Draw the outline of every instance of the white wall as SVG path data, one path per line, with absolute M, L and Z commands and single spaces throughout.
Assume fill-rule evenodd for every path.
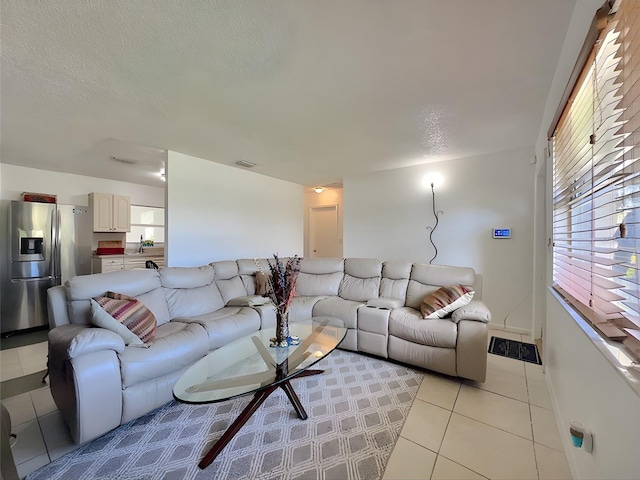
M 84 206 L 88 205 L 88 194 L 93 192 L 109 193 L 130 196 L 133 204 L 149 206 L 164 207 L 164 189 L 155 187 L 73 174 L 55 172 L 5 164 L 0 164 L 0 200 L 20 200 L 20 193 L 25 192 L 45 193 L 57 195 L 57 202 L 61 204 L 70 204 Z
M 42 170 L 6 164 L 0 164 L 0 221 L 3 225 L 7 222 L 8 206 L 11 200 L 20 200 L 21 192 L 28 192 L 52 194 L 57 196 L 57 203 L 84 206 L 89 206 L 89 193 L 96 192 L 115 194 L 130 196 L 132 204 L 160 207 L 164 207 L 165 195 L 164 188 L 149 186 L 80 175 Z M 120 240 L 125 241 L 125 233 L 93 233 L 92 249 L 97 248 L 99 240 Z
M 429 172 L 439 172 L 444 178 L 444 184 L 436 189 L 436 209 L 444 211 L 433 237 L 439 252 L 433 264 L 470 266 L 483 276 L 483 299 L 493 312 L 492 324 L 515 331 L 531 333 L 532 252 L 532 222 L 534 195 L 533 184 L 535 167 L 529 162 L 533 151 L 525 149 L 452 161 L 441 162 L 347 178 L 344 179 L 344 256 L 349 257 L 374 257 L 386 260 L 400 260 L 428 263 L 434 253 L 426 227 L 434 224 L 430 186 L 423 186 L 423 178 Z M 512 228 L 512 237 L 509 241 L 492 239 L 491 232 L 494 228 Z
M 303 255 L 303 186 L 237 168 L 170 151 L 167 168 L 167 207 L 166 258 L 169 266 L 198 266 L 214 261 L 247 258 L 271 257 L 275 252 L 282 256 Z
M 547 301 L 548 322 L 545 337 L 550 340 L 544 343 L 544 362 L 546 366 L 546 377 L 572 475 L 577 479 L 640 479 L 640 397 L 593 342 L 604 344 L 587 324 L 576 315 L 571 315 L 552 293 L 548 292 Z M 579 421 L 592 431 L 594 436 L 594 448 L 591 454 L 571 446 L 569 434 L 569 424 L 571 420 Z M 585 333 L 585 329 L 596 338 L 592 339 Z

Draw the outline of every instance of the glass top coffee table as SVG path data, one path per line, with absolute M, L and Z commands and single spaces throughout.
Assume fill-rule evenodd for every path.
M 290 335 L 300 337 L 300 344 L 287 347 L 269 347 L 270 338 L 274 336 L 274 329 L 262 330 L 241 338 L 212 352 L 189 368 L 179 379 L 173 389 L 173 395 L 177 400 L 188 403 L 213 403 L 252 393 L 254 397 L 237 418 L 199 463 L 199 467 L 203 469 L 209 465 L 268 397 L 278 388 L 282 388 L 291 402 L 300 419 L 307 420 L 307 415 L 290 382 L 292 378 L 317 375 L 324 371 L 309 368 L 334 350 L 346 336 L 347 330 L 341 320 L 327 317 L 317 317 L 310 320 L 290 324 Z

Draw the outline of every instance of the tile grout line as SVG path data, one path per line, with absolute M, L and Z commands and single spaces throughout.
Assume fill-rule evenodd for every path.
M 36 415 L 36 419 L 42 440 L 43 444 L 44 444 L 46 453 L 49 459 L 49 463 L 51 462 L 51 458 L 48 445 L 47 444 L 45 437 L 43 428 L 40 421 L 40 416 L 37 409 L 33 398 L 30 391 L 29 393 L 28 391 L 30 402 L 31 400 L 32 406 Z
M 438 447 L 438 451 L 434 453 L 436 453 L 436 458 L 433 467 L 428 479 L 432 479 L 435 468 L 437 461 L 439 455 L 440 457 L 440 451 L 449 427 L 455 406 L 460 394 L 462 386 L 462 383 L 458 383 L 458 390 L 455 399 L 452 405 L 451 410 L 449 410 L 449 417 L 446 425 L 440 442 Z
M 485 479 L 490 480 L 490 478 L 472 469 L 467 466 L 460 463 L 459 462 L 452 459 L 441 454 L 437 454 L 439 458 L 440 456 L 457 465 L 476 474 Z
M 535 438 L 535 431 L 533 427 L 533 417 L 532 413 L 529 386 L 529 379 L 526 373 L 526 366 L 525 369 L 525 381 L 527 390 L 528 404 L 529 415 L 531 432 L 532 438 L 532 444 L 534 460 L 536 468 L 537 477 L 540 479 L 540 470 L 539 468 L 535 445 L 536 445 Z
M 48 460 L 47 464 L 51 462 L 51 456 L 46 442 L 44 437 L 44 433 L 40 422 L 40 418 L 31 394 L 32 390 L 29 391 L 21 393 L 23 394 L 27 394 L 35 416 L 33 419 L 21 424 L 27 423 L 31 421 L 35 421 L 39 432 L 42 443 L 45 448 L 45 452 L 28 459 L 15 466 L 18 467 L 34 460 L 46 453 Z M 23 346 L 21 347 L 15 347 L 15 349 L 7 349 L 10 350 L 15 350 L 19 365 L 22 372 L 22 376 L 17 378 L 25 377 L 29 375 L 24 373 L 24 370 L 21 357 L 19 351 L 29 346 Z M 48 387 L 50 385 L 44 384 Z M 33 472 L 29 472 L 27 475 Z
M 525 385 L 527 393 L 527 400 L 529 415 L 531 432 L 532 440 L 532 447 L 534 460 L 536 471 L 537 478 L 540 479 L 540 474 L 536 452 L 535 445 L 535 432 L 533 426 L 533 418 L 531 408 L 531 402 L 529 386 L 529 380 L 526 369 L 526 366 L 524 366 L 525 374 Z M 520 339 L 522 343 L 522 334 Z
M 518 434 L 511 431 L 505 430 L 505 429 L 477 419 L 461 413 L 457 412 L 451 412 L 460 416 L 490 427 L 503 432 L 509 434 L 513 435 L 521 439 L 531 442 L 533 442 L 533 440 L 522 436 Z

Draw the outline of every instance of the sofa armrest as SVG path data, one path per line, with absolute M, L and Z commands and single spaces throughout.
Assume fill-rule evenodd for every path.
M 125 348 L 124 341 L 118 334 L 105 329 L 71 324 L 53 328 L 49 333 L 49 352 L 48 365 L 51 393 L 75 443 L 80 444 L 91 440 L 119 426 L 122 416 L 122 386 L 120 365 L 117 353 L 123 352 Z
M 252 295 L 248 296 L 238 297 L 232 299 L 227 302 L 226 306 L 252 307 L 256 307 L 270 303 L 270 299 L 259 295 Z
M 468 304 L 453 311 L 451 319 L 455 324 L 463 320 L 471 320 L 485 323 L 489 323 L 491 319 L 491 314 L 487 306 L 482 301 L 476 300 L 477 301 L 472 301 Z
M 257 311 L 260 316 L 260 320 L 261 324 L 260 328 L 261 330 L 268 329 L 275 329 L 276 323 L 276 310 L 274 305 L 270 302 L 264 305 L 256 306 L 251 307 Z
M 67 299 L 65 287 L 61 285 L 51 287 L 47 291 L 47 300 L 48 316 L 50 329 L 63 325 L 67 325 L 70 324 L 67 308 Z
M 116 333 L 106 329 L 71 324 L 53 328 L 48 334 L 50 354 L 61 359 L 72 359 L 82 355 L 105 350 L 113 350 L 118 353 L 123 353 L 125 346 L 124 340 Z
M 456 368 L 458 376 L 479 382 L 484 382 L 486 378 L 488 341 L 489 326 L 482 321 L 462 320 L 457 324 L 458 334 L 456 350 Z

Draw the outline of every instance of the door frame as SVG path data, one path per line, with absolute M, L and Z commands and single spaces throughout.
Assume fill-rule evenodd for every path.
M 335 208 L 336 218 L 336 231 L 338 235 L 338 243 L 341 239 L 340 214 L 339 210 L 340 206 L 338 203 L 330 203 L 328 204 L 312 205 L 307 208 L 309 208 L 308 215 L 308 219 L 306 241 L 306 247 L 308 254 L 309 258 L 311 258 L 312 249 L 311 244 L 311 228 L 312 220 L 311 222 L 312 215 L 314 210 L 318 210 L 333 207 Z

